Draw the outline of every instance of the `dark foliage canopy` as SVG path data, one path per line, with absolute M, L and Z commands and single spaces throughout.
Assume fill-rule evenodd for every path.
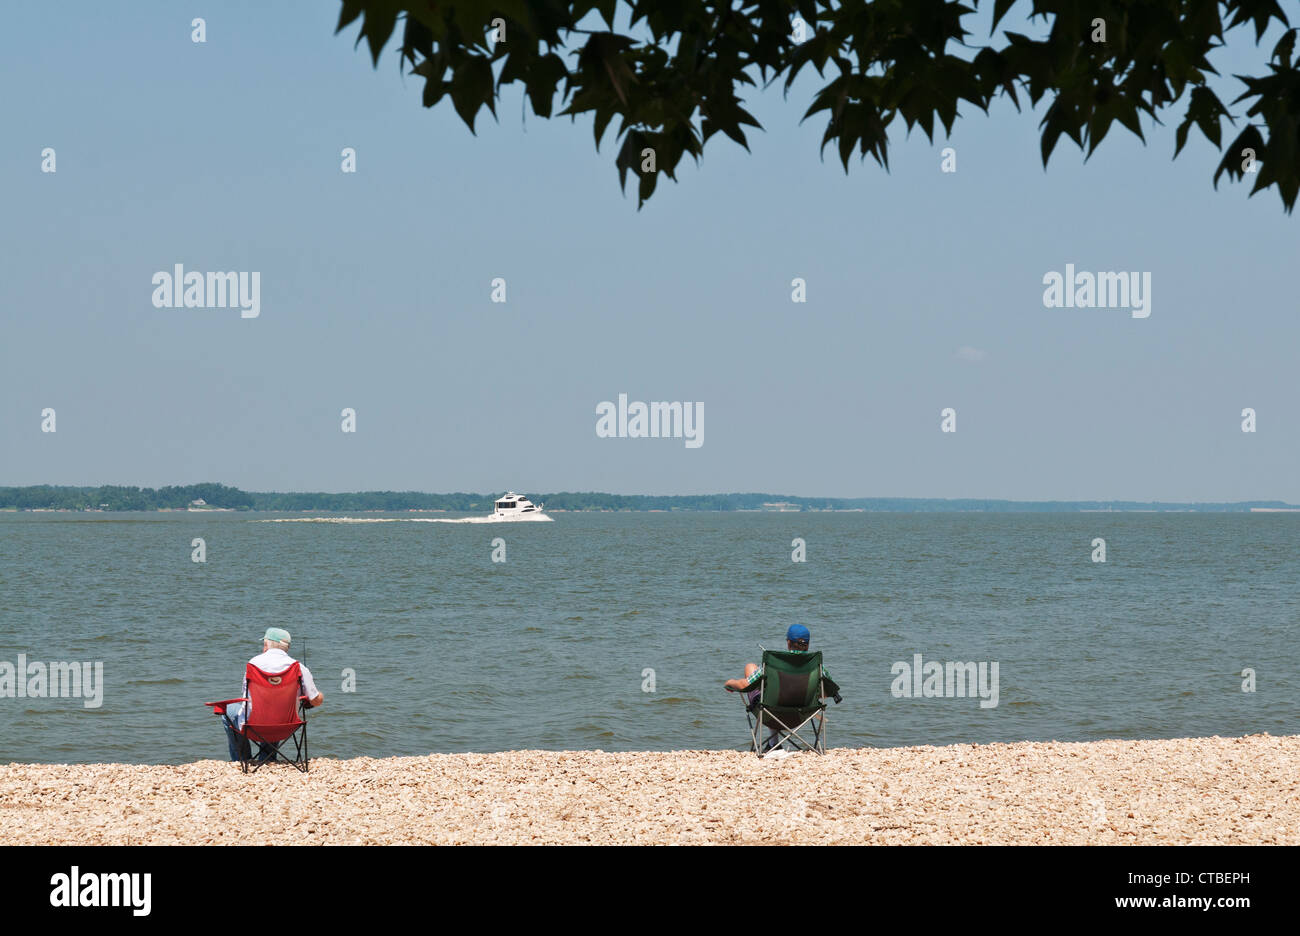
M 962 22 L 980 6 L 949 0 L 517 0 L 343 0 L 338 31 L 360 20 L 357 42 L 365 41 L 377 66 L 382 50 L 401 24 L 400 61 L 424 81 L 423 104 L 430 108 L 446 97 L 471 130 L 482 107 L 495 114 L 502 86 L 519 82 L 535 115 L 544 118 L 592 113 L 597 148 L 611 122 L 618 118 L 616 166 L 622 185 L 630 172 L 638 178 L 640 204 L 653 194 L 660 172 L 672 179 L 684 154 L 698 160 L 708 140 L 719 132 L 747 148 L 746 127 L 760 127 L 740 97 L 746 87 L 783 81 L 786 90 L 809 67 L 825 80 L 804 115 L 826 120 L 823 146 L 834 145 L 846 170 L 854 150 L 888 168 L 888 130 L 900 117 L 908 130 L 918 125 L 932 141 L 937 123 L 950 133 L 963 101 L 986 112 L 995 99 L 1005 95 L 1018 107 L 1047 100 L 1040 128 L 1044 166 L 1063 135 L 1090 155 L 1116 123 L 1142 138 L 1141 116 L 1160 121 L 1160 113 L 1186 99 L 1176 133 L 1176 157 L 1194 126 L 1224 152 L 1213 178 L 1255 175 L 1252 193 L 1275 186 L 1289 213 L 1300 190 L 1300 60 L 1295 56 L 1296 32 L 1274 0 L 992 0 L 994 29 L 988 45 L 974 42 Z M 1253 31 L 1256 45 L 1273 24 L 1283 28 L 1264 75 L 1236 75 L 1243 92 L 1227 104 L 1209 86 L 1211 54 L 1236 27 Z M 1016 5 L 1047 34 L 1038 38 L 996 28 Z M 1223 120 L 1237 132 L 1224 149 Z M 654 152 L 654 169 L 646 170 L 646 149 Z M 1104 22 L 1104 41 L 1098 41 L 1097 20 Z

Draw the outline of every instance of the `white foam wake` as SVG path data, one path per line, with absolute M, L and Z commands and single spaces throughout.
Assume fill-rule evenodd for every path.
M 499 522 L 487 517 L 447 518 L 364 518 L 342 517 L 312 517 L 308 518 L 276 518 L 260 519 L 253 522 L 282 523 L 372 523 L 404 522 L 425 523 L 490 523 Z

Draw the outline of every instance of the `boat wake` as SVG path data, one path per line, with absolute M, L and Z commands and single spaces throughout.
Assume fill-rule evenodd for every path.
M 540 506 L 534 504 L 526 498 L 513 492 L 508 493 L 494 502 L 494 511 L 491 515 L 455 518 L 377 517 L 356 518 L 352 517 L 306 517 L 262 519 L 254 522 L 287 523 L 479 523 L 524 522 L 551 522 L 552 518 L 543 513 Z
M 357 524 L 370 523 L 490 523 L 501 522 L 488 517 L 446 518 L 364 518 L 342 517 L 313 517 L 309 518 L 276 518 L 260 519 L 253 522 L 280 523 L 353 523 Z

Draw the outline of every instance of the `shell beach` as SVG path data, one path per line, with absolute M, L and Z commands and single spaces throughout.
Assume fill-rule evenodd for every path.
M 609 752 L 520 751 L 374 759 L 314 759 L 306 775 L 280 764 L 246 776 L 232 763 L 211 760 L 176 766 L 110 765 L 0 765 L 0 841 L 13 844 L 252 844 L 277 833 L 285 843 L 376 844 L 1300 844 L 1300 736 L 995 744 L 879 749 L 832 748 L 823 758 L 807 752 L 763 760 L 739 751 Z

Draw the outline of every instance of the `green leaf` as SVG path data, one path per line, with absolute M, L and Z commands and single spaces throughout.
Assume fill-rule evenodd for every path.
M 361 16 L 364 9 L 364 0 L 343 0 L 339 21 L 336 28 L 336 34 L 341 31 L 348 25 Z
M 646 146 L 646 137 L 641 131 L 637 130 L 628 131 L 616 160 L 616 166 L 619 176 L 620 188 L 625 191 L 626 175 L 630 169 L 640 174 L 641 150 Z
M 546 119 L 551 116 L 554 96 L 559 82 L 568 76 L 568 71 L 562 59 L 553 52 L 541 58 L 529 69 L 526 83 L 527 91 L 535 114 Z
M 366 0 L 362 27 L 357 39 L 358 44 L 365 37 L 371 52 L 373 62 L 377 66 L 382 49 L 392 35 L 401 6 L 400 0 Z
M 1191 118 L 1185 118 L 1180 124 L 1176 131 L 1176 147 L 1174 157 L 1175 159 L 1184 147 L 1191 124 Z
M 996 31 L 998 23 L 1008 11 L 1016 0 L 995 0 L 992 24 L 990 30 L 990 35 Z
M 1185 144 L 1190 126 L 1194 123 L 1209 140 L 1217 147 L 1221 147 L 1221 117 L 1229 115 L 1217 97 L 1207 86 L 1197 86 L 1192 92 L 1187 112 L 1176 133 L 1176 144 L 1175 157 L 1180 153 Z
M 1291 59 L 1294 52 L 1296 40 L 1296 29 L 1291 29 L 1286 31 L 1276 44 L 1272 54 L 1274 63 L 1284 69 L 1288 69 L 1292 67 Z
M 604 106 L 596 108 L 593 130 L 595 137 L 597 149 L 599 149 L 600 144 L 609 122 L 616 113 L 614 106 Z
M 1145 143 L 1145 139 L 1141 128 L 1139 111 L 1133 102 L 1120 100 L 1117 105 L 1118 109 L 1116 116 L 1119 122 Z
M 1250 125 L 1243 129 L 1236 139 L 1227 149 L 1213 177 L 1213 185 L 1217 189 L 1220 176 L 1226 172 L 1230 179 L 1241 179 L 1244 174 L 1242 165 L 1244 161 L 1243 153 L 1244 149 L 1252 149 L 1257 163 L 1262 163 L 1261 173 L 1267 170 L 1266 153 L 1263 139 L 1257 127 Z
M 478 110 L 486 103 L 494 114 L 494 81 L 490 63 L 485 56 L 470 56 L 454 69 L 450 91 L 453 103 L 457 112 L 470 129 L 472 133 L 476 133 L 474 125 Z
M 610 29 L 613 29 L 617 5 L 617 0 L 596 0 L 594 5 Z

